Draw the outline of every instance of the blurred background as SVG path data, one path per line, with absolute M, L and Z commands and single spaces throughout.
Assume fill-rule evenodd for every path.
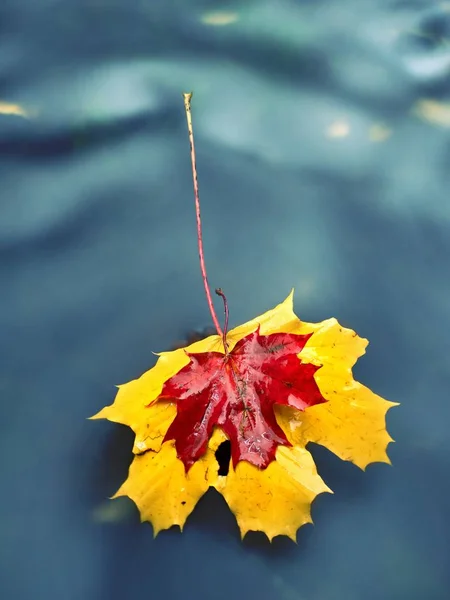
M 449 449 L 450 204 L 449 200 L 450 116 L 450 3 L 427 0 L 244 0 L 2 0 L 0 7 L 0 382 L 1 400 L 0 595 L 3 600 L 113 600 L 122 598 L 304 600 L 444 600 L 450 596 Z M 169 349 L 193 330 L 211 325 L 198 265 L 189 146 L 181 92 L 194 90 L 193 109 L 207 267 L 212 287 L 222 286 L 229 300 L 232 326 L 276 306 L 295 287 L 295 309 L 303 320 L 318 321 L 333 316 L 371 341 L 366 356 L 357 364 L 354 376 L 383 396 L 402 405 L 388 414 L 388 429 L 397 442 L 388 449 L 394 466 L 374 464 L 364 473 L 319 447 L 311 448 L 321 475 L 336 494 L 319 497 L 313 506 L 314 523 L 299 530 L 298 545 L 278 537 L 271 546 L 262 534 L 249 534 L 241 544 L 235 519 L 214 491 L 202 499 L 181 536 L 176 527 L 153 540 L 150 524 L 140 525 L 136 508 L 127 500 L 107 501 L 127 476 L 133 437 L 124 426 L 85 419 L 113 400 L 116 385 L 137 377 L 155 363 L 153 352 Z

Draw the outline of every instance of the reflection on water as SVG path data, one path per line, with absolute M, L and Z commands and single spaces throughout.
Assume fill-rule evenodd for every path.
M 217 4 L 137 0 L 6 2 L 0 6 L 3 50 L 0 60 L 0 139 L 1 167 L 0 239 L 2 292 L 0 386 L 3 401 L 0 589 L 4 598 L 112 599 L 155 594 L 169 599 L 251 597 L 289 600 L 447 599 L 449 549 L 447 529 L 448 498 L 449 280 L 447 275 L 450 217 L 448 198 L 450 25 L 450 4 L 417 0 L 368 3 L 282 0 Z M 170 348 L 189 331 L 210 324 L 198 267 L 188 146 L 181 93 L 192 89 L 208 268 L 212 284 L 226 289 L 234 325 L 277 305 L 295 285 L 297 313 L 308 321 L 334 316 L 371 341 L 367 355 L 356 368 L 356 376 L 378 393 L 403 405 L 388 415 L 388 428 L 398 442 L 389 449 L 394 466 L 372 465 L 365 474 L 319 447 L 312 448 L 321 474 L 336 494 L 319 498 L 313 506 L 314 525 L 300 529 L 297 546 L 280 538 L 270 547 L 261 535 L 252 534 L 241 544 L 234 519 L 217 493 L 209 493 L 189 520 L 183 535 L 172 529 L 153 540 L 149 525 L 141 525 L 132 503 L 106 504 L 126 475 L 133 440 L 125 427 L 84 420 L 114 398 L 114 385 L 137 377 L 153 363 L 152 352 Z

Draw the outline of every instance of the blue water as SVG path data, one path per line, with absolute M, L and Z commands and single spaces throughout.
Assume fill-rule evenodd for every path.
M 449 197 L 450 8 L 448 2 L 377 0 L 306 1 L 268 0 L 226 2 L 147 0 L 3 0 L 0 6 L 0 101 L 22 105 L 30 117 L 0 114 L 0 381 L 1 401 L 0 598 L 7 600 L 111 600 L 128 598 L 302 600 L 445 600 L 450 592 L 449 451 L 450 202 Z M 394 466 L 372 465 L 364 473 L 318 447 L 312 449 L 322 475 L 335 494 L 321 496 L 312 508 L 315 525 L 300 529 L 297 545 L 278 537 L 271 547 L 262 535 L 252 534 L 241 544 L 234 519 L 219 496 L 211 491 L 191 517 L 182 536 L 175 528 L 153 540 L 150 525 L 140 525 L 137 513 L 127 500 L 111 513 L 107 499 L 124 480 L 131 457 L 132 435 L 120 425 L 85 420 L 115 397 L 114 385 L 135 378 L 154 363 L 152 352 L 168 349 L 190 331 L 210 324 L 198 266 L 188 141 L 181 92 L 194 90 L 193 107 L 207 264 L 212 285 L 226 290 L 234 326 L 276 305 L 295 287 L 297 314 L 312 322 L 333 316 L 371 340 L 367 355 L 358 364 L 354 374 L 379 394 L 402 405 L 388 415 L 388 428 L 397 443 L 388 449 Z M 227 24 L 213 25 L 215 11 L 227 12 Z

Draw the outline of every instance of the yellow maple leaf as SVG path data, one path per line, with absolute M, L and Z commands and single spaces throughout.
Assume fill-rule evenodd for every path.
M 135 432 L 134 457 L 127 479 L 113 497 L 128 496 L 136 503 L 142 520 L 152 522 L 155 534 L 176 524 L 182 529 L 197 502 L 211 486 L 221 493 L 236 517 L 242 537 L 250 530 L 264 532 L 271 541 L 275 535 L 286 535 L 295 541 L 297 529 L 311 520 L 311 504 L 318 494 L 331 491 L 318 474 L 312 457 L 305 447 L 310 442 L 321 443 L 341 458 L 364 468 L 371 462 L 390 462 L 385 450 L 392 440 L 385 428 L 385 414 L 394 403 L 384 400 L 353 379 L 352 367 L 365 350 L 367 342 L 332 319 L 315 324 L 300 321 L 293 311 L 293 292 L 284 302 L 260 316 L 228 332 L 228 303 L 221 289 L 215 291 L 224 301 L 225 323 L 222 331 L 215 311 L 207 278 L 203 249 L 195 154 L 190 105 L 192 94 L 187 92 L 184 97 L 190 142 L 200 264 L 206 297 L 217 334 L 174 351 L 161 353 L 155 366 L 138 379 L 121 386 L 113 404 L 102 409 L 93 419 L 105 418 L 128 426 Z
M 386 411 L 395 404 L 381 398 L 353 379 L 351 368 L 365 351 L 367 341 L 332 318 L 317 324 L 302 322 L 293 311 L 293 296 L 292 292 L 282 304 L 230 332 L 224 337 L 214 335 L 183 348 L 160 354 L 156 365 L 138 379 L 121 386 L 113 404 L 102 409 L 93 419 L 104 418 L 130 426 L 136 435 L 133 451 L 136 455 L 130 468 L 128 478 L 113 497 L 128 495 L 138 507 L 142 521 L 152 522 L 155 534 L 176 524 L 182 529 L 187 518 L 208 488 L 213 487 L 223 496 L 236 517 L 242 537 L 250 530 L 263 531 L 271 539 L 277 535 L 286 535 L 294 540 L 299 527 L 311 521 L 310 505 L 318 494 L 331 491 L 318 474 L 313 460 L 305 445 L 311 441 L 325 446 L 341 458 L 364 468 L 371 462 L 390 462 L 385 450 L 391 439 L 385 428 Z M 267 438 L 257 423 L 238 422 L 243 439 L 231 440 L 237 449 L 226 475 L 220 475 L 216 450 L 229 438 L 224 410 L 213 419 L 209 436 L 205 419 L 213 414 L 220 391 L 216 371 L 209 377 L 217 359 L 227 364 L 227 357 L 237 356 L 246 342 L 252 344 L 252 357 L 261 355 L 255 336 L 265 344 L 269 340 L 278 340 L 275 345 L 267 346 L 263 366 L 266 372 L 271 359 L 297 337 L 304 340 L 302 349 L 295 357 L 304 372 L 299 386 L 289 370 L 283 385 L 287 390 L 286 401 L 272 398 L 276 422 Z M 248 400 L 246 419 L 257 422 L 257 409 L 249 407 L 255 396 L 249 385 L 259 377 L 248 367 L 247 353 L 240 372 L 246 375 L 245 385 L 226 393 L 236 398 Z M 189 416 L 176 431 L 185 433 L 187 442 L 178 449 L 179 439 L 170 437 L 182 404 L 197 413 L 203 397 L 207 404 L 193 430 L 185 431 Z M 174 391 L 174 380 L 183 392 L 178 399 L 168 397 L 164 390 Z M 207 365 L 208 387 L 204 370 L 199 376 L 195 369 L 201 361 Z M 308 405 L 308 398 L 316 393 L 311 385 L 316 386 L 321 397 Z M 285 368 L 289 360 L 283 356 L 276 363 L 276 369 Z M 268 448 L 264 466 L 257 466 L 257 459 Z M 279 386 L 278 371 L 273 375 L 273 368 L 269 374 Z M 236 363 L 232 369 L 234 379 L 240 383 L 240 375 L 236 376 Z M 290 392 L 297 386 L 299 392 L 296 400 Z M 195 435 L 206 440 L 203 446 L 196 442 Z M 278 425 L 286 437 L 276 435 Z M 229 413 L 227 418 L 236 420 L 236 413 Z M 230 382 L 225 378 L 221 383 L 225 388 Z M 253 446 L 245 454 L 247 441 Z M 306 406 L 298 407 L 299 397 Z

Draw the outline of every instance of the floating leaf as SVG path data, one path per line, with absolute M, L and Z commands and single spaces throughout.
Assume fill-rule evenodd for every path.
M 221 493 L 236 517 L 242 537 L 250 530 L 264 531 L 271 541 L 275 535 L 287 535 L 295 541 L 297 528 L 311 521 L 311 504 L 318 494 L 331 491 L 318 474 L 313 459 L 305 447 L 310 441 L 322 444 L 343 459 L 351 461 L 363 469 L 371 462 L 390 462 L 385 450 L 391 439 L 385 428 L 385 413 L 393 405 L 354 380 L 351 369 L 363 352 L 368 342 L 333 319 L 314 324 L 301 322 L 293 311 L 293 293 L 279 306 L 228 333 L 228 303 L 221 289 L 215 291 L 224 300 L 225 324 L 222 332 L 212 301 L 204 260 L 194 143 L 190 108 L 191 94 L 184 94 L 192 161 L 200 265 L 208 304 L 217 334 L 169 352 L 161 353 L 155 366 L 138 379 L 119 387 L 115 402 L 91 418 L 104 418 L 129 426 L 136 434 L 133 449 L 135 455 L 126 480 L 114 496 L 129 496 L 139 509 L 141 520 L 151 522 L 155 534 L 176 524 L 183 529 L 186 520 L 200 498 L 211 486 Z M 224 444 L 231 445 L 230 457 L 222 461 Z
M 246 460 L 257 467 L 264 468 L 274 459 L 277 445 L 290 445 L 275 419 L 274 404 L 288 405 L 302 410 L 306 407 L 325 402 L 314 379 L 314 374 L 319 367 L 299 361 L 298 356 L 310 336 L 281 333 L 261 335 L 259 329 L 239 340 L 232 350 L 225 352 L 186 353 L 190 363 L 165 383 L 159 398 L 177 400 L 177 415 L 166 433 L 164 441 L 173 439 L 179 456 L 188 469 L 205 451 L 214 426 L 220 426 L 231 442 L 233 466 L 241 460 Z
M 298 527 L 311 521 L 310 504 L 319 493 L 331 491 L 317 473 L 312 457 L 305 447 L 310 440 L 323 445 L 340 457 L 364 468 L 371 462 L 390 462 L 385 450 L 391 439 L 385 429 L 385 413 L 394 404 L 383 399 L 353 380 L 351 369 L 358 357 L 364 353 L 367 342 L 332 319 L 316 324 L 301 322 L 293 312 L 292 293 L 282 304 L 253 320 L 229 332 L 226 337 L 227 351 L 220 336 L 214 335 L 184 348 L 161 354 L 155 367 L 138 379 L 120 387 L 114 404 L 104 409 L 93 418 L 106 418 L 129 426 L 137 433 L 133 451 L 138 454 L 131 465 L 129 476 L 115 496 L 126 495 L 133 499 L 140 511 L 142 519 L 153 523 L 155 533 L 176 524 L 182 527 L 201 496 L 212 486 L 223 495 L 236 517 L 243 536 L 250 529 L 264 531 L 271 540 L 275 535 L 284 534 L 294 539 Z M 233 461 L 226 476 L 219 475 L 219 465 L 214 452 L 227 438 L 231 444 Z

